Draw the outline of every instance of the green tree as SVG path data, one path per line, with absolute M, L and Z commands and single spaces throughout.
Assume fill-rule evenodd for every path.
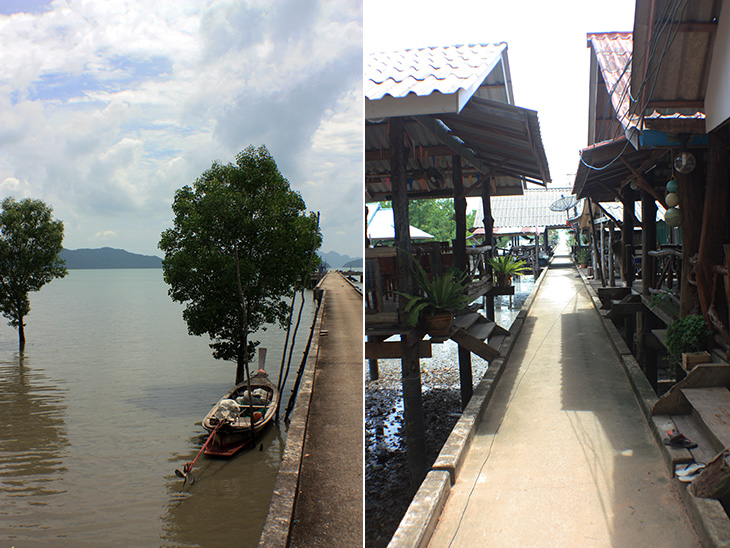
M 454 210 L 453 199 L 409 200 L 409 224 L 434 236 L 435 240 L 452 242 L 456 235 L 456 224 L 454 218 Z M 473 227 L 477 211 L 473 210 L 466 214 L 466 223 L 467 229 Z M 382 202 L 380 206 L 386 209 L 392 208 L 391 202 Z
M 164 253 L 163 272 L 172 300 L 187 304 L 183 314 L 191 335 L 209 334 L 215 359 L 236 360 L 236 383 L 243 382 L 246 365 L 253 357 L 258 341 L 249 340 L 249 335 L 271 323 L 285 324 L 290 307 L 284 299 L 293 295 L 296 286 L 308 273 L 313 252 L 322 244 L 315 213 L 305 213 L 305 203 L 299 194 L 291 190 L 265 146 L 259 148 L 249 147 L 237 156 L 235 165 L 215 163 L 196 180 L 193 187 L 185 186 L 176 192 L 172 208 L 175 215 L 173 227 L 162 233 L 159 247 Z
M 39 291 L 42 286 L 56 278 L 62 278 L 68 273 L 59 254 L 62 248 L 64 232 L 63 222 L 52 219 L 52 209 L 41 200 L 25 199 L 17 202 L 12 196 L 3 200 L 0 215 L 0 310 L 4 316 L 10 320 L 9 324 L 18 330 L 20 352 L 25 346 L 24 318 L 30 311 L 29 291 Z

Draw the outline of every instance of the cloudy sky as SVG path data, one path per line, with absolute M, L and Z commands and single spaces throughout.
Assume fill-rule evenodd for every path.
M 237 153 L 250 145 L 266 145 L 293 189 L 301 193 L 310 211 L 320 211 L 324 242 L 321 250 L 361 257 L 363 244 L 362 139 L 362 7 L 356 0 L 113 0 L 0 0 L 0 196 L 31 197 L 46 201 L 66 226 L 65 248 L 111 246 L 137 253 L 162 255 L 157 246 L 161 232 L 172 224 L 171 202 L 177 189 L 193 181 L 215 161 L 233 162 Z
M 632 32 L 635 0 L 450 0 L 446 3 L 442 0 L 365 0 L 364 20 L 366 52 L 392 51 L 410 48 L 476 43 L 507 43 L 516 106 L 538 110 L 542 136 L 554 185 L 572 187 L 579 160 L 579 151 L 587 144 L 589 61 L 586 34 L 590 32 Z

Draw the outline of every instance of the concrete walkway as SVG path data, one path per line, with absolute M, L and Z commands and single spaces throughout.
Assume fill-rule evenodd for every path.
M 294 547 L 362 547 L 363 539 L 363 298 L 339 273 L 328 273 L 322 284 L 326 295 L 304 447 L 290 545 Z
M 477 429 L 463 467 L 456 480 L 430 542 L 430 547 L 599 547 L 630 548 L 645 546 L 689 548 L 701 546 L 625 375 L 580 278 L 567 258 L 556 258 L 540 288 L 496 390 Z

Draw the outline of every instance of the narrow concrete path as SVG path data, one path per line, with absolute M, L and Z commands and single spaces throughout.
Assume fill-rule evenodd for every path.
M 326 292 L 321 337 L 317 359 L 299 482 L 299 492 L 296 503 L 292 528 L 291 547 L 355 547 L 363 545 L 363 298 L 339 273 L 329 273 L 322 284 Z
M 538 293 L 496 391 L 477 430 L 463 468 L 452 489 L 429 547 L 597 547 L 630 548 L 645 546 L 689 548 L 701 545 L 676 491 L 618 359 L 609 342 L 580 278 L 566 257 L 555 259 Z

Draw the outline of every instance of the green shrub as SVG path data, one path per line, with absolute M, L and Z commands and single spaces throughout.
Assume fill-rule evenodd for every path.
M 683 353 L 694 352 L 704 350 L 707 344 L 707 341 L 712 332 L 708 327 L 704 319 L 701 315 L 690 315 L 678 319 L 669 324 L 667 331 L 666 345 L 668 352 L 668 361 L 671 373 L 673 373 Z

